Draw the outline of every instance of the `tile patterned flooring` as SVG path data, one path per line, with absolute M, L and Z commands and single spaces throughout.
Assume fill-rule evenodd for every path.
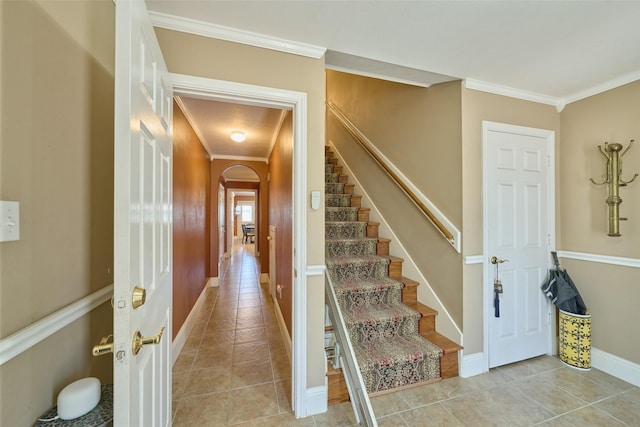
M 290 404 L 291 367 L 273 309 L 273 304 L 264 285 L 259 283 L 259 272 L 253 251 L 254 245 L 237 243 L 221 277 L 219 287 L 207 289 L 206 300 L 195 326 L 173 368 L 173 426 L 351 426 L 356 424 L 349 402 L 329 407 L 329 412 L 300 419 L 294 419 Z M 379 426 L 604 426 L 640 426 L 640 388 L 594 369 L 584 372 L 568 368 L 556 358 L 545 356 L 490 370 L 489 373 L 469 378 L 454 378 L 428 385 L 371 398 Z

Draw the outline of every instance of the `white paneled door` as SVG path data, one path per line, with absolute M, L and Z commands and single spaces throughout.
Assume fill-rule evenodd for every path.
M 172 90 L 165 65 L 143 0 L 116 0 L 115 140 L 114 223 L 115 231 L 114 248 L 114 426 L 167 426 L 171 424 L 172 260 Z
M 484 162 L 484 229 L 485 259 L 484 300 L 489 368 L 500 366 L 551 352 L 550 306 L 539 288 L 546 276 L 553 242 L 553 187 L 554 175 L 552 166 L 554 138 L 554 132 L 488 122 L 483 122 Z

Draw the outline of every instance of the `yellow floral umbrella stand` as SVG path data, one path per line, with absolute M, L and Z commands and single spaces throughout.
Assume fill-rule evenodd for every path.
M 591 314 L 581 315 L 559 310 L 559 355 L 561 360 L 568 365 L 572 367 L 584 370 L 591 369 Z

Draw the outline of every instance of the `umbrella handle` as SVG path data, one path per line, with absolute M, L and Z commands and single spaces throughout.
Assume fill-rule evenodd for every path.
M 553 251 L 551 253 L 554 262 L 554 266 L 558 269 L 560 268 L 559 260 L 558 259 L 557 252 Z

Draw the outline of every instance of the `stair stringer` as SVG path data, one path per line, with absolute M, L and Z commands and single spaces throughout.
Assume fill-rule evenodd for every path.
M 370 221 L 375 221 L 380 223 L 379 228 L 379 235 L 391 238 L 390 247 L 390 252 L 399 257 L 404 258 L 403 269 L 403 275 L 418 280 L 421 284 L 418 288 L 418 301 L 435 309 L 439 313 L 436 325 L 436 331 L 440 334 L 463 346 L 463 333 L 453 319 L 433 289 L 424 275 L 417 267 L 414 261 L 403 246 L 401 241 L 393 231 L 372 201 L 370 197 L 331 140 L 329 140 L 328 145 L 333 153 L 338 158 L 344 174 L 349 176 L 350 182 L 355 185 L 355 193 L 362 196 L 362 207 L 367 207 L 371 209 L 370 214 Z

